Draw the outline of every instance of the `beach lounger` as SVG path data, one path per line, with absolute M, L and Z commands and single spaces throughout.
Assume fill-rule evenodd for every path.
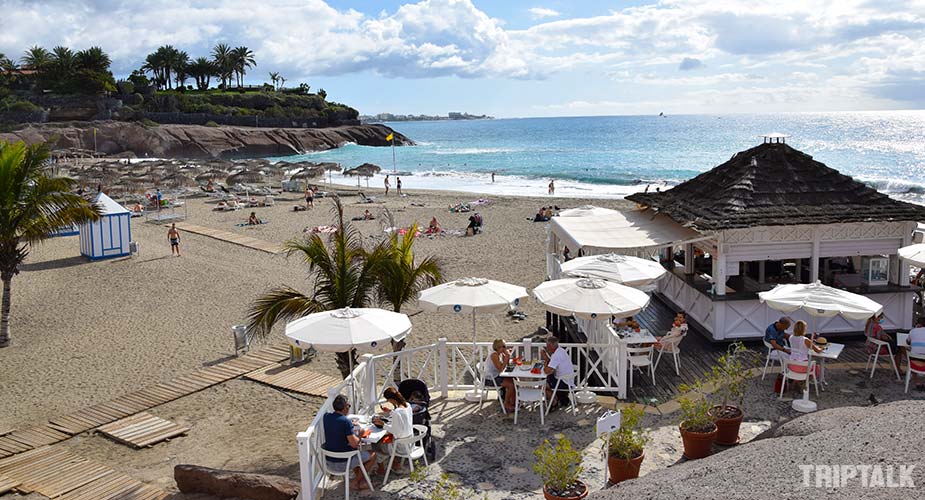
M 377 201 L 376 197 L 368 196 L 366 196 L 363 192 L 359 192 L 360 200 L 361 198 L 361 203 L 374 203 Z

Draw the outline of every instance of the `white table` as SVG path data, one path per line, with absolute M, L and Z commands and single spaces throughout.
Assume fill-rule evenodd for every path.
M 529 366 L 523 365 L 521 366 L 515 366 L 512 370 L 506 369 L 500 373 L 499 377 L 508 378 L 529 379 L 536 380 L 545 379 L 548 377 L 541 368 L 540 373 L 531 373 L 532 365 Z
M 909 347 L 909 333 L 905 333 L 897 332 L 897 347 Z
M 355 422 L 355 428 L 358 427 L 363 431 L 368 429 L 371 430 L 370 434 L 366 437 L 361 439 L 361 443 L 364 444 L 369 445 L 377 443 L 385 437 L 389 433 L 384 428 L 380 428 L 371 423 L 371 417 L 363 415 L 351 414 L 347 416 L 350 420 Z
M 845 345 L 840 343 L 828 342 L 826 349 L 818 353 L 812 350 L 809 351 L 811 356 L 819 359 L 820 367 L 820 381 L 823 386 L 827 385 L 826 376 L 826 360 L 837 360 L 837 359 L 844 349 Z
M 640 332 L 631 331 L 627 332 L 625 330 L 616 332 L 615 339 L 618 346 L 618 355 L 617 364 L 619 389 L 618 390 L 618 395 L 620 399 L 625 399 L 627 391 L 627 374 L 629 365 L 628 358 L 627 347 L 631 345 L 654 343 L 658 340 L 645 329 L 641 329 Z M 626 334 L 622 337 L 619 335 Z

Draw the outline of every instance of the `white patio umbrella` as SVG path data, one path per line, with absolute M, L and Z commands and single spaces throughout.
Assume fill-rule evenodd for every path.
M 472 314 L 473 349 L 473 358 L 477 357 L 476 332 L 476 325 L 475 318 L 477 314 L 495 314 L 504 312 L 518 305 L 520 300 L 528 296 L 527 290 L 523 287 L 498 281 L 474 277 L 469 277 L 442 284 L 422 291 L 419 295 L 419 302 L 425 311 L 450 312 L 458 314 Z M 478 393 L 474 392 L 470 397 L 478 397 Z
M 381 309 L 367 308 L 344 308 L 331 311 L 325 311 L 309 315 L 288 323 L 285 328 L 285 334 L 292 345 L 304 349 L 311 347 L 321 352 L 347 352 L 353 349 L 363 352 L 371 352 L 388 345 L 390 340 L 399 341 L 405 338 L 412 328 L 411 322 L 407 315 Z M 353 356 L 349 356 L 350 372 L 353 373 Z M 354 397 L 353 388 L 351 382 L 351 397 Z
M 866 319 L 879 313 L 883 310 L 883 306 L 867 297 L 824 285 L 817 281 L 811 284 L 796 284 L 778 285 L 772 290 L 758 293 L 759 300 L 776 310 L 788 313 L 801 309 L 813 317 L 833 317 L 840 314 L 846 318 L 854 320 Z M 802 412 L 811 412 L 817 409 L 816 403 L 809 400 L 809 385 L 807 380 L 802 399 L 793 401 L 792 406 L 795 410 Z
M 665 275 L 666 271 L 661 265 L 654 261 L 637 257 L 615 254 L 603 254 L 576 258 L 562 264 L 561 269 L 562 273 L 571 277 L 577 277 L 596 278 L 633 287 L 650 285 Z
M 532 291 L 535 298 L 545 305 L 546 309 L 557 314 L 572 315 L 582 319 L 597 320 L 611 316 L 625 317 L 635 315 L 648 304 L 650 297 L 645 292 L 623 285 L 594 278 L 569 278 L 544 282 Z
M 558 215 L 560 217 L 578 217 L 615 214 L 619 211 L 610 209 L 590 205 L 585 205 L 574 208 L 561 210 Z
M 925 268 L 925 243 L 921 243 L 919 244 L 915 244 L 904 247 L 898 249 L 898 253 L 899 257 L 910 262 L 912 264 L 921 268 Z

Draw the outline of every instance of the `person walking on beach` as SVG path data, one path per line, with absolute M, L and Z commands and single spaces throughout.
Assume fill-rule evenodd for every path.
M 390 188 L 390 183 L 389 176 L 388 173 L 385 177 L 384 181 L 385 195 L 387 196 L 389 192 Z
M 171 226 L 167 234 L 168 241 L 170 242 L 172 255 L 175 254 L 178 258 L 180 255 L 180 251 L 179 247 L 180 239 L 180 234 L 174 223 Z
M 313 208 L 314 206 L 313 202 L 314 198 L 314 192 L 310 186 L 306 186 L 305 193 L 306 208 Z
M 548 194 L 550 195 L 554 195 L 555 193 L 555 189 L 554 180 L 550 180 L 548 187 Z
M 396 176 L 396 189 L 397 195 L 401 197 L 402 195 L 402 182 L 400 178 L 401 177 Z
M 161 209 L 162 198 L 162 194 L 161 189 L 157 188 L 155 197 L 156 195 L 157 210 L 160 211 Z
M 491 182 L 494 183 L 495 181 L 495 172 L 492 172 L 491 175 Z

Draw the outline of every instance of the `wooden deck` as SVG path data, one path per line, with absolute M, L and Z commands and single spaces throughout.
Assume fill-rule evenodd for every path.
M 165 440 L 187 433 L 191 428 L 180 425 L 145 412 L 137 414 L 100 427 L 96 431 L 118 442 L 137 448 L 148 447 Z
M 37 448 L 62 441 L 81 433 L 144 411 L 168 402 L 243 375 L 269 365 L 275 365 L 289 357 L 289 346 L 281 345 L 256 350 L 244 355 L 176 377 L 171 380 L 149 386 L 106 402 L 96 404 L 50 420 L 46 423 L 22 430 L 16 430 L 0 437 L 0 459 L 24 453 Z
M 327 397 L 328 390 L 344 381 L 339 377 L 317 373 L 297 366 L 291 366 L 281 363 L 267 366 L 245 375 L 245 378 L 283 389 L 299 393 L 323 397 Z
M 278 244 L 254 238 L 237 233 L 191 224 L 184 222 L 177 222 L 176 225 L 178 229 L 238 245 L 272 254 L 278 254 L 283 252 L 282 246 Z

